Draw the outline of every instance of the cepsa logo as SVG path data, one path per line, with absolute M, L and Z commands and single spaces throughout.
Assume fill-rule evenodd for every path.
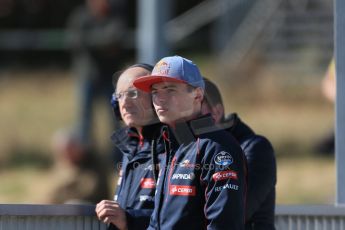
M 180 196 L 195 196 L 196 194 L 196 190 L 195 186 L 176 185 L 171 185 L 170 188 L 169 194 L 171 195 Z
M 230 170 L 226 171 L 221 171 L 213 174 L 212 177 L 214 181 L 218 181 L 230 179 L 234 179 L 236 180 L 238 179 L 237 172 Z
M 153 178 L 142 178 L 140 184 L 141 188 L 146 189 L 151 189 L 155 188 L 155 182 Z
M 165 61 L 162 61 L 158 62 L 155 66 L 153 72 L 152 70 L 152 75 L 169 75 L 170 67 L 170 65 L 166 62 Z

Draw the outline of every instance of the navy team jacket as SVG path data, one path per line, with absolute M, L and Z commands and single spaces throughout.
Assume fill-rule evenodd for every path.
M 230 132 L 240 144 L 243 150 L 247 160 L 248 174 L 248 184 L 246 205 L 247 203 L 246 212 L 246 230 L 275 230 L 274 221 L 275 199 L 276 171 L 276 161 L 274 151 L 272 145 L 265 137 L 256 134 L 244 123 L 240 119 L 236 114 L 230 114 L 224 124 L 229 124 L 226 130 Z
M 123 129 L 116 132 L 112 135 L 112 139 L 117 148 L 122 152 L 123 156 L 116 194 L 114 198 L 120 205 L 120 207 L 126 210 L 127 218 L 129 229 L 133 229 L 138 230 L 147 228 L 154 206 L 154 195 L 156 186 L 153 173 L 154 168 L 152 164 L 151 155 L 152 141 L 157 138 L 156 135 L 160 133 L 161 124 L 155 124 L 143 127 L 142 136 L 139 135 L 135 129 Z M 157 144 L 155 153 L 162 153 L 164 150 L 164 144 Z M 109 229 L 118 229 L 114 226 L 110 225 Z
M 156 191 L 154 211 L 150 221 L 150 225 L 148 229 L 160 229 L 164 230 L 177 229 L 181 230 L 220 229 L 244 230 L 245 208 L 245 192 L 246 188 L 245 175 L 245 158 L 241 149 L 238 144 L 229 132 L 217 130 L 215 129 L 211 116 L 207 116 L 185 123 L 181 123 L 176 125 L 175 129 L 165 129 L 162 134 L 165 140 L 166 158 L 162 163 Z

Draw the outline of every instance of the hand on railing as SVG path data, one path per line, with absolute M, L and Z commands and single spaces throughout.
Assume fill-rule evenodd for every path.
M 98 219 L 103 222 L 107 224 L 111 224 L 115 225 L 118 229 L 122 230 L 126 230 L 128 229 L 127 224 L 127 222 L 125 210 L 122 209 L 116 201 L 107 200 L 103 200 L 97 204 L 95 209 Z

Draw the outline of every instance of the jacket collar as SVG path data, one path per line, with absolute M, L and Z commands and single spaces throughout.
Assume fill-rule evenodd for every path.
M 212 118 L 210 115 L 205 115 L 189 121 L 176 123 L 175 127 L 173 128 L 168 128 L 169 137 L 168 137 L 171 142 L 177 142 L 176 144 L 180 145 L 183 144 L 187 144 L 191 142 L 196 140 L 197 137 L 201 134 L 212 131 L 214 131 L 220 129 L 216 127 Z
M 243 122 L 242 121 L 236 113 L 232 113 L 227 116 L 224 122 L 223 124 L 222 122 L 222 127 L 228 131 L 231 132 L 234 137 L 239 140 L 246 137 L 253 135 L 255 135 L 255 132 L 247 125 Z
M 139 135 L 138 131 L 134 128 L 128 127 L 122 128 L 113 132 L 112 136 L 111 134 L 111 139 L 116 146 L 121 150 L 123 149 L 127 149 L 129 144 L 136 145 L 138 145 L 139 142 L 144 141 L 152 141 L 159 133 L 159 128 L 163 125 L 160 123 L 157 123 L 145 126 L 144 126 L 142 130 L 141 131 L 141 135 Z

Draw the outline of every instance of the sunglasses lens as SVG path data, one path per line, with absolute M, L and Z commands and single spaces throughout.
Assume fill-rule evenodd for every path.
M 125 97 L 133 99 L 137 98 L 138 94 L 138 91 L 136 90 L 130 90 L 128 91 L 123 92 L 119 93 L 116 93 L 115 96 L 118 101 L 121 100 L 125 99 L 123 98 Z
M 127 97 L 134 99 L 135 97 L 136 99 L 138 94 L 137 90 L 130 90 L 132 91 L 128 91 L 126 96 L 129 96 Z

